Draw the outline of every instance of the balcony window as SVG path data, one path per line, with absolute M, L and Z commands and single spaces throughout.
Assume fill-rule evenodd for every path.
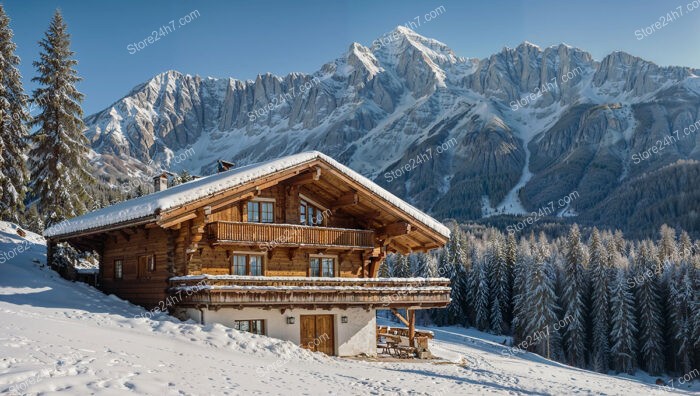
M 233 257 L 231 272 L 233 275 L 248 276 L 263 276 L 263 255 L 247 254 L 235 254 Z
M 251 201 L 247 203 L 248 222 L 265 223 L 274 223 L 274 202 L 260 201 Z
M 234 328 L 238 330 L 252 333 L 260 335 L 265 335 L 265 331 L 264 320 L 234 320 Z
M 309 272 L 311 277 L 335 277 L 335 258 L 331 257 L 312 257 L 310 260 L 310 270 Z
M 323 226 L 323 211 L 317 207 L 313 205 L 302 199 L 300 202 L 300 224 L 304 225 L 315 226 Z

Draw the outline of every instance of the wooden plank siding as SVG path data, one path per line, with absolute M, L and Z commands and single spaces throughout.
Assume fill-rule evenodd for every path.
M 202 248 L 202 253 L 194 253 L 199 256 L 198 260 L 201 264 L 200 268 L 192 270 L 189 275 L 209 274 L 214 275 L 225 275 L 230 274 L 233 254 L 263 254 L 263 276 L 309 276 L 310 258 L 319 252 L 315 249 L 275 248 L 270 254 L 253 249 L 237 248 L 217 246 L 211 247 L 207 246 Z M 363 263 L 362 252 L 343 252 L 336 254 L 326 254 L 336 258 L 336 274 L 340 277 L 360 277 Z
M 169 261 L 168 246 L 168 231 L 158 228 L 136 228 L 134 233 L 127 238 L 122 234 L 110 234 L 105 237 L 103 254 L 101 258 L 101 288 L 104 292 L 113 294 L 137 304 L 149 307 L 153 307 L 166 298 L 166 291 L 168 284 L 168 280 L 171 275 L 168 266 Z M 138 265 L 139 257 L 155 255 L 155 271 L 139 274 Z M 115 279 L 115 273 L 114 262 L 119 259 L 123 262 L 123 279 Z

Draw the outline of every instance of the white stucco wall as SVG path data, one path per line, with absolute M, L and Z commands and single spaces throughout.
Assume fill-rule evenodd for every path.
M 290 341 L 298 345 L 301 337 L 300 315 L 334 315 L 334 333 L 335 354 L 339 356 L 355 356 L 363 353 L 372 356 L 376 356 L 376 311 L 372 309 L 368 311 L 362 308 L 349 308 L 345 310 L 338 309 L 324 310 L 312 310 L 300 309 L 286 310 L 283 315 L 278 309 L 267 310 L 255 308 L 236 309 L 232 308 L 222 308 L 217 311 L 204 309 L 204 323 L 217 323 L 233 328 L 235 320 L 249 320 L 260 319 L 265 320 L 266 335 L 272 337 Z M 196 309 L 186 309 L 186 317 L 201 322 L 200 311 Z M 295 317 L 295 324 L 287 324 L 287 319 L 291 316 Z M 341 323 L 341 316 L 348 316 L 348 323 Z

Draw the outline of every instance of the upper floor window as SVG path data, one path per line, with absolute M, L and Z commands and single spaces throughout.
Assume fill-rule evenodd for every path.
M 234 254 L 232 264 L 231 272 L 233 275 L 252 276 L 263 276 L 263 256 L 254 254 Z
M 248 222 L 274 223 L 274 202 L 264 201 L 251 201 L 247 203 L 248 218 Z
M 302 199 L 300 202 L 300 222 L 302 225 L 319 226 L 323 225 L 324 215 L 322 210 L 307 201 Z
M 335 277 L 335 257 L 310 257 L 310 277 Z

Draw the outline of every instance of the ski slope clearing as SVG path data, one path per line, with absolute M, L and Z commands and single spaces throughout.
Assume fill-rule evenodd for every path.
M 127 393 L 154 395 L 236 395 L 240 394 L 289 395 L 320 395 L 413 394 L 446 395 L 501 394 L 519 395 L 604 394 L 611 395 L 690 394 L 693 390 L 669 389 L 649 384 L 655 379 L 644 377 L 626 378 L 606 376 L 568 367 L 531 354 L 520 354 L 514 357 L 503 356 L 502 338 L 460 328 L 432 328 L 437 338 L 432 350 L 445 359 L 438 364 L 430 362 L 381 363 L 328 357 L 303 350 L 288 342 L 244 333 L 218 325 L 200 325 L 192 322 L 184 323 L 164 315 L 154 319 L 138 318 L 145 310 L 85 285 L 66 281 L 45 267 L 45 249 L 42 238 L 29 232 L 25 238 L 18 236 L 14 225 L 0 222 L 0 257 L 7 257 L 0 264 L 0 394 L 26 394 L 119 395 Z

